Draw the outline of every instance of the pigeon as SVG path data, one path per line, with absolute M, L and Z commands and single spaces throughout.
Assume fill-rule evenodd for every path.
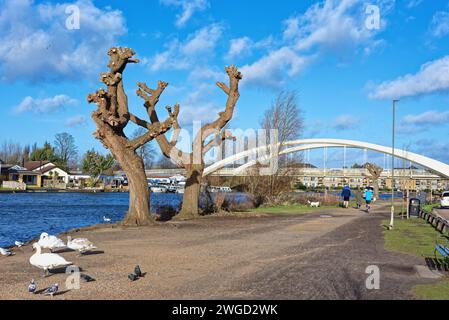
M 15 241 L 15 245 L 20 248 L 21 247 L 25 244 L 24 243 L 20 241 Z
M 42 293 L 45 295 L 50 295 L 52 297 L 57 293 L 59 289 L 59 285 L 57 284 L 58 283 L 54 284 L 48 288 Z
M 132 282 L 137 280 L 138 278 L 138 276 L 134 274 L 129 274 L 128 277 L 129 280 L 132 281 Z
M 96 281 L 96 280 L 88 275 L 84 274 L 81 274 L 80 277 L 84 282 L 91 282 Z
M 134 270 L 135 275 L 140 278 L 140 277 L 144 277 L 144 274 L 143 274 L 139 265 L 137 265 Z
M 4 256 L 9 256 L 14 255 L 14 253 L 7 249 L 1 248 L 0 246 L 0 254 Z
M 34 279 L 32 279 L 28 287 L 28 292 L 32 294 L 35 294 L 37 287 L 37 286 Z

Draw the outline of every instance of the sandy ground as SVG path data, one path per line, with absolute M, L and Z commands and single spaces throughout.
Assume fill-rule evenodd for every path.
M 52 299 L 294 299 L 411 299 L 410 289 L 414 284 L 423 283 L 413 270 L 413 264 L 425 264 L 420 259 L 384 252 L 383 245 L 381 221 L 388 213 L 382 211 L 370 215 L 354 209 L 338 210 L 301 215 L 249 217 L 210 217 L 194 221 L 169 223 L 143 228 L 110 228 L 71 233 L 75 237 L 88 237 L 100 250 L 94 254 L 79 257 L 76 252 L 60 252 L 62 256 L 82 268 L 83 272 L 95 278 L 96 282 L 82 283 L 80 290 L 66 290 L 65 283 L 67 276 L 63 273 L 56 273 L 46 278 L 41 277 L 42 271 L 29 264 L 28 259 L 33 254 L 30 245 L 16 250 L 16 255 L 11 257 L 0 257 L 0 299 L 51 299 L 40 294 L 32 296 L 26 291 L 31 278 L 35 278 L 39 289 L 43 289 L 54 283 L 59 283 L 61 293 Z M 364 290 L 366 276 L 365 269 L 370 264 L 379 264 L 385 271 L 383 278 L 389 282 L 376 292 Z M 147 275 L 133 283 L 127 277 L 138 263 Z

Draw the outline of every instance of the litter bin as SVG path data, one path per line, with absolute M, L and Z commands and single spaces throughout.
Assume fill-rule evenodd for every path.
M 412 198 L 411 200 L 410 198 L 409 209 L 409 213 L 410 217 L 419 217 L 419 216 L 421 209 L 421 200 L 416 198 Z

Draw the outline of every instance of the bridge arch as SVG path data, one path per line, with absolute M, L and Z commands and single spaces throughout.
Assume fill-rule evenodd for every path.
M 281 151 L 281 154 L 287 154 L 307 150 L 329 147 L 346 147 L 364 149 L 375 151 L 386 154 L 392 155 L 392 148 L 370 143 L 352 140 L 332 139 L 302 139 L 285 142 L 283 146 L 294 146 Z M 449 165 L 434 159 L 411 152 L 399 149 L 395 149 L 395 156 L 417 164 L 422 166 L 440 176 L 445 178 L 449 178 Z M 255 159 L 257 155 L 263 152 L 269 152 L 270 146 L 268 145 L 241 152 L 215 163 L 205 169 L 204 176 L 209 175 L 228 165 L 247 157 L 251 157 Z M 256 164 L 255 160 L 252 160 L 238 168 L 235 169 L 236 174 Z

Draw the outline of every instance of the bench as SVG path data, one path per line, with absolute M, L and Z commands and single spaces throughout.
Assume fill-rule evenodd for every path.
M 448 267 L 449 259 L 449 248 L 446 247 L 440 244 L 436 243 L 435 246 L 435 253 L 434 251 L 436 261 L 438 261 L 437 256 L 436 257 L 437 252 L 442 256 L 446 267 L 447 265 Z

